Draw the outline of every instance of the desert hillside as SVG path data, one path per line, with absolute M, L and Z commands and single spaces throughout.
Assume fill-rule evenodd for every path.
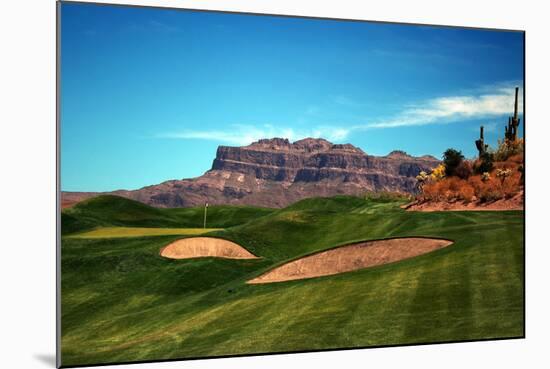
M 413 157 L 402 151 L 394 151 L 386 156 L 373 156 L 350 144 L 334 144 L 326 140 L 309 138 L 292 143 L 283 138 L 261 139 L 245 147 L 220 146 L 213 161 L 212 168 L 200 177 L 189 179 L 173 180 L 131 191 L 121 190 L 110 193 L 136 200 L 155 207 L 189 207 L 209 203 L 222 205 L 248 205 L 280 208 L 305 198 L 322 196 L 347 195 L 361 195 L 369 191 L 386 191 L 406 193 L 414 193 L 417 182 L 415 178 L 421 171 L 429 171 L 439 164 L 439 160 L 431 156 Z M 64 192 L 62 196 L 64 204 L 70 205 L 87 198 L 96 196 L 97 193 Z
M 522 210 L 524 206 L 524 178 L 525 174 L 524 155 L 524 139 L 519 137 L 518 128 L 520 121 L 518 114 L 518 87 L 515 91 L 514 115 L 509 117 L 508 123 L 505 127 L 503 138 L 498 140 L 497 148 L 493 148 L 485 143 L 483 126 L 480 127 L 480 137 L 474 142 L 478 152 L 477 158 L 467 160 L 461 152 L 451 147 L 443 153 L 443 160 L 441 164 L 429 172 L 422 171 L 417 177 L 418 185 L 418 193 L 416 201 L 405 207 L 410 210 L 432 211 L 447 210 Z

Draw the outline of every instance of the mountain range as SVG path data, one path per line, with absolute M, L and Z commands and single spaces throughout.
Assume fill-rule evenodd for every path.
M 409 193 L 415 192 L 416 176 L 421 171 L 428 171 L 439 164 L 439 160 L 432 156 L 413 157 L 402 151 L 393 151 L 385 156 L 373 156 L 350 144 L 334 144 L 324 139 L 307 138 L 291 143 L 288 139 L 278 138 L 258 140 L 247 146 L 239 147 L 219 146 L 211 169 L 199 177 L 187 179 L 175 179 L 134 190 L 116 190 L 108 193 L 136 200 L 157 207 L 190 207 L 206 203 L 214 204 L 249 205 L 268 207 L 284 207 L 303 198 L 331 196 L 340 194 L 353 195 L 360 195 L 370 191 L 387 191 Z M 62 193 L 62 206 L 67 207 L 77 202 L 101 194 L 96 192 L 66 192 Z

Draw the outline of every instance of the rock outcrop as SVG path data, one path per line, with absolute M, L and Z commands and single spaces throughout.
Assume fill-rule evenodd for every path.
M 440 162 L 432 156 L 413 157 L 402 151 L 395 151 L 384 157 L 371 156 L 351 144 L 333 144 L 326 140 L 308 138 L 291 143 L 288 139 L 274 138 L 260 140 L 244 147 L 219 146 L 211 169 L 200 177 L 189 179 L 173 180 L 131 191 L 115 191 L 111 193 L 137 200 L 153 206 L 162 207 L 186 207 L 200 205 L 207 201 L 211 204 L 234 204 L 273 207 L 283 207 L 304 198 L 318 196 L 331 196 L 339 194 L 359 195 L 369 191 L 381 191 L 413 192 L 416 185 L 415 177 L 421 170 L 428 171 Z M 74 197 L 75 193 L 66 193 Z

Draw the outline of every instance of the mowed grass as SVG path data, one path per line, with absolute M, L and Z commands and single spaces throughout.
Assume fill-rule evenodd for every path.
M 168 209 L 154 208 L 133 200 L 111 195 L 104 195 L 85 200 L 62 212 L 62 226 L 61 231 L 63 235 L 87 231 L 102 227 L 132 227 L 155 228 L 201 228 L 204 224 L 204 207 L 199 207 L 180 209 Z M 242 224 L 273 212 L 273 209 L 244 206 L 215 206 L 208 207 L 206 227 L 211 228 L 224 228 Z
M 134 227 L 102 227 L 104 228 L 99 228 L 89 231 L 67 236 L 69 238 L 113 238 L 136 237 L 150 236 L 171 235 L 202 235 L 210 232 L 223 230 L 220 228 L 156 228 Z
M 157 254 L 163 246 L 182 236 L 175 235 L 127 238 L 78 239 L 66 237 L 62 238 L 62 363 L 68 365 L 258 353 L 511 337 L 521 337 L 524 331 L 523 290 L 523 212 L 406 212 L 399 208 L 401 201 L 336 197 L 327 199 L 307 199 L 282 210 L 270 211 L 224 230 L 210 233 L 235 241 L 263 259 L 239 260 L 208 258 L 181 260 L 164 259 Z M 247 285 L 246 281 L 286 261 L 320 250 L 355 241 L 397 236 L 421 236 L 446 238 L 455 241 L 452 246 L 425 255 L 395 263 L 327 277 L 261 285 Z

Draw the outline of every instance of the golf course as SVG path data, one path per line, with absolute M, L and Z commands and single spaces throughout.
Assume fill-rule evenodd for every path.
M 204 208 L 156 208 L 118 196 L 105 195 L 85 200 L 62 211 L 61 264 L 62 366 L 106 363 L 332 349 L 517 337 L 524 336 L 524 211 L 406 211 L 402 207 L 408 199 L 394 196 L 307 198 L 282 209 L 241 206 L 209 206 L 204 228 Z M 350 259 L 345 247 L 355 250 L 379 248 L 376 256 L 364 256 L 359 264 Z M 417 242 L 428 242 L 421 252 L 410 252 Z M 403 248 L 400 259 L 390 252 L 394 244 Z M 328 274 L 318 270 L 333 265 L 339 269 Z M 208 250 L 208 239 L 216 239 L 216 250 Z M 280 276 L 299 272 L 305 275 L 286 279 Z M 329 257 L 338 253 L 339 262 Z M 279 270 L 284 271 L 274 277 L 269 276 Z

